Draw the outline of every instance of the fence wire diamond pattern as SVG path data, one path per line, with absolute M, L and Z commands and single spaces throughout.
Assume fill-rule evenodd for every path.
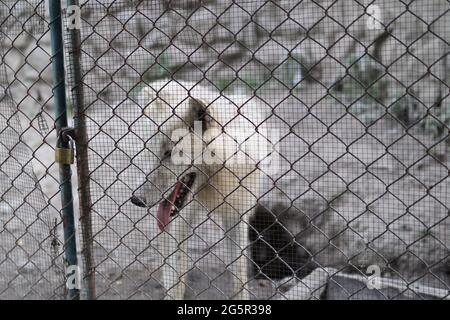
M 448 299 L 450 286 L 449 229 L 449 162 L 448 155 L 450 115 L 448 75 L 450 3 L 446 1 L 373 1 L 201 0 L 121 1 L 80 1 L 81 30 L 65 29 L 70 109 L 80 102 L 77 90 L 82 87 L 82 121 L 75 115 L 75 125 L 86 125 L 87 153 L 89 193 L 89 229 L 77 215 L 80 255 L 84 278 L 81 297 L 93 283 L 97 299 L 234 299 Z M 7 1 L 0 2 L 12 13 L 2 18 L 2 101 L 0 177 L 11 187 L 1 191 L 1 230 L 0 265 L 10 266 L 0 272 L 0 297 L 64 298 L 62 254 L 61 237 L 56 168 L 50 156 L 56 140 L 49 124 L 54 120 L 51 89 L 48 21 L 41 1 L 34 7 L 22 9 Z M 240 152 L 232 153 L 220 166 L 193 159 L 191 164 L 176 165 L 177 148 L 186 141 L 229 147 L 233 133 L 244 139 L 238 145 L 270 144 L 270 155 L 235 166 L 228 164 Z M 81 60 L 73 61 L 72 33 L 80 31 Z M 32 294 L 15 287 L 19 277 L 32 282 Z M 187 129 L 190 139 L 172 137 L 179 128 Z M 74 64 L 81 70 L 80 84 L 75 77 Z M 34 55 L 39 55 L 40 66 L 33 65 Z M 27 239 L 36 239 L 29 249 Z M 39 286 L 44 281 L 50 291 Z M 13 221 L 23 225 L 14 228 Z

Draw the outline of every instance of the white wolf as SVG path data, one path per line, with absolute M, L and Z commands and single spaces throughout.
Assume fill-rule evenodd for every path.
M 166 257 L 163 269 L 163 285 L 167 291 L 166 298 L 183 299 L 185 291 L 186 275 L 190 268 L 189 264 L 191 260 L 187 251 L 187 241 L 196 222 L 207 219 L 210 213 L 219 214 L 222 218 L 226 244 L 225 251 L 227 257 L 222 257 L 235 278 L 233 284 L 233 297 L 240 299 L 248 299 L 248 277 L 247 273 L 248 225 L 249 218 L 258 201 L 260 180 L 263 165 L 275 165 L 273 147 L 268 132 L 264 128 L 264 106 L 243 95 L 225 96 L 201 86 L 191 83 L 159 81 L 144 88 L 141 93 L 141 102 L 145 107 L 144 112 L 148 117 L 151 130 L 147 146 L 151 170 L 139 188 L 130 199 L 133 204 L 148 208 L 157 207 L 156 220 L 163 240 L 158 245 L 158 250 Z M 191 209 L 194 203 L 196 209 Z M 189 202 L 189 208 L 185 208 Z

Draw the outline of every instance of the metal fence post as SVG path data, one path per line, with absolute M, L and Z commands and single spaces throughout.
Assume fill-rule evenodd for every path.
M 65 89 L 64 52 L 63 46 L 62 27 L 61 4 L 61 0 L 51 0 L 49 3 L 52 61 L 53 92 L 54 96 L 56 114 L 55 122 L 58 138 L 60 135 L 61 129 L 67 126 L 67 109 Z M 73 266 L 78 266 L 77 256 L 75 226 L 74 218 L 73 201 L 71 178 L 71 168 L 70 164 L 64 164 L 60 163 L 59 166 L 61 199 L 62 203 L 62 213 L 64 232 L 64 247 L 66 267 Z M 69 288 L 69 298 L 77 301 L 80 297 L 78 288 Z M 61 141 L 61 147 L 68 148 L 70 143 Z
M 91 209 L 92 205 L 90 191 L 90 185 L 88 155 L 88 135 L 87 135 L 83 87 L 82 78 L 81 55 L 81 39 L 80 30 L 76 25 L 68 29 L 69 46 L 68 55 L 70 71 L 72 78 L 71 96 L 74 113 L 74 126 L 76 138 L 76 148 L 77 152 L 76 156 L 78 179 L 78 191 L 80 207 L 80 222 L 82 234 L 82 244 L 81 253 L 83 257 L 84 275 L 84 279 L 86 283 L 86 298 L 92 300 L 96 298 L 95 279 L 95 273 L 93 251 L 93 243 Z M 67 6 L 76 6 L 80 11 L 79 0 L 67 0 Z M 81 21 L 81 17 L 78 17 Z

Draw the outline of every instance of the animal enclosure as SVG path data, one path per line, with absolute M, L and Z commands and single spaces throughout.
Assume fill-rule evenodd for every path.
M 59 166 L 54 155 L 61 138 L 55 125 L 55 94 L 51 67 L 57 57 L 51 51 L 50 19 L 47 0 L 0 1 L 0 299 L 68 299 L 68 267 L 63 218 L 66 205 L 73 204 L 81 299 L 450 299 L 450 181 L 449 177 L 450 111 L 449 93 L 450 2 L 435 0 L 316 1 L 250 0 L 67 1 L 62 9 L 67 107 L 70 127 L 75 127 L 76 160 L 72 166 L 73 200 L 61 205 Z

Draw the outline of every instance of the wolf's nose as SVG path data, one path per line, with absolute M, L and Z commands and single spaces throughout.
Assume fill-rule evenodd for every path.
M 140 197 L 136 196 L 132 196 L 130 199 L 131 202 L 135 205 L 141 207 L 146 207 L 146 202 Z

